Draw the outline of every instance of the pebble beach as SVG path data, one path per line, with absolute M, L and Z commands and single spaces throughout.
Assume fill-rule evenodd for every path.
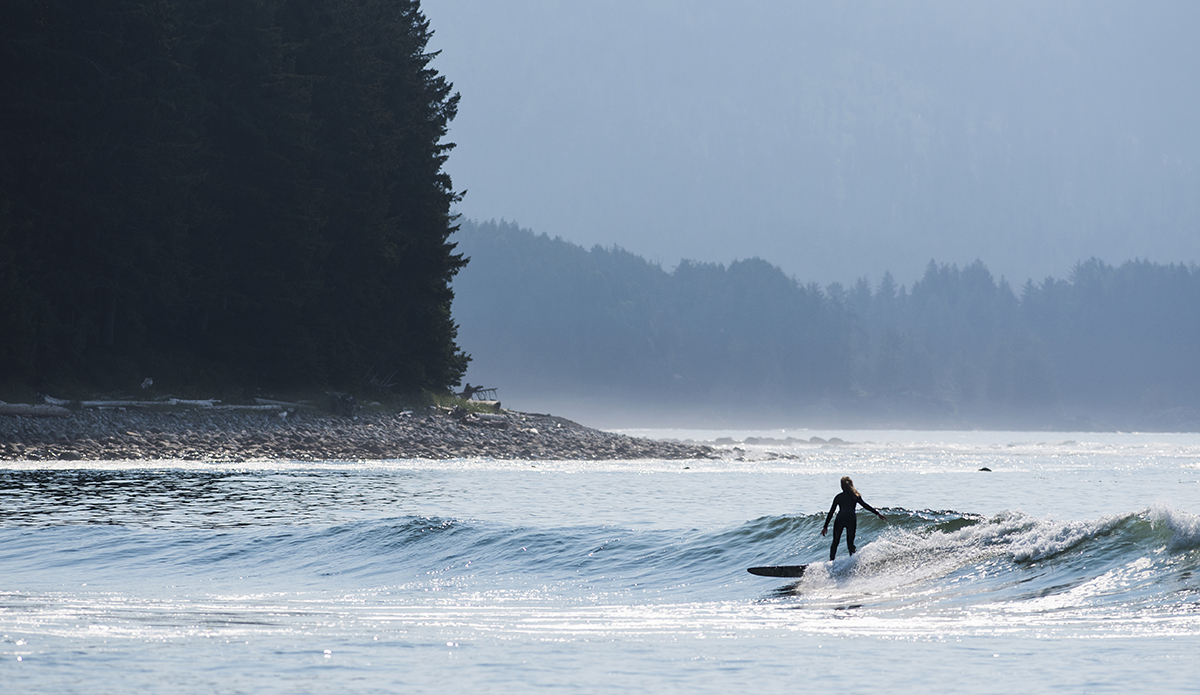
M 200 460 L 233 462 L 258 459 L 323 460 L 445 459 L 462 458 L 597 460 L 630 459 L 699 459 L 715 457 L 711 447 L 645 439 L 590 428 L 557 416 L 509 411 L 484 415 L 431 407 L 427 412 L 362 412 L 348 418 L 313 410 L 258 410 L 250 412 L 209 408 L 166 412 L 134 409 L 83 409 L 58 417 L 0 416 L 0 460 L 52 461 L 127 460 Z

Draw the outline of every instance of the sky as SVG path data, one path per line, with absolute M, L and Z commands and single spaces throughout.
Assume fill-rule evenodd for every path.
M 1067 279 L 1076 263 L 1095 257 L 1115 265 L 1134 258 L 1164 263 L 1200 261 L 1200 46 L 1200 2 L 1151 2 L 1011 0 L 823 1 L 609 0 L 598 2 L 427 0 L 421 4 L 434 32 L 429 48 L 441 52 L 432 64 L 463 96 L 448 139 L 457 145 L 446 166 L 456 189 L 467 191 L 456 211 L 479 221 L 502 219 L 583 245 L 619 246 L 672 269 L 681 258 L 720 263 L 751 257 L 767 259 L 804 283 L 877 281 L 886 270 L 903 284 L 919 278 L 930 261 L 965 265 L 977 259 L 1014 285 L 1051 276 Z

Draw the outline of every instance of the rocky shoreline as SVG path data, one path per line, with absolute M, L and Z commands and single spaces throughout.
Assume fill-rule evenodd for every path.
M 258 459 L 310 461 L 325 460 L 441 459 L 476 457 L 525 460 L 702 459 L 717 457 L 714 450 L 707 446 L 643 439 L 589 428 L 561 417 L 512 411 L 486 415 L 431 407 L 428 413 L 400 412 L 361 412 L 350 418 L 312 410 L 280 409 L 245 411 L 202 408 L 170 411 L 113 408 L 74 410 L 62 417 L 30 417 L 0 414 L 0 460 L 17 461 L 175 460 L 234 462 Z

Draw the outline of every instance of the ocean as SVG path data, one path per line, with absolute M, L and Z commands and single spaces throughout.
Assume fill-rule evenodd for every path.
M 5 693 L 436 693 L 779 692 L 797 690 L 954 692 L 1184 693 L 1200 686 L 1200 434 L 847 431 L 639 431 L 628 434 L 676 439 L 762 441 L 723 447 L 721 459 L 689 461 L 507 461 L 484 459 L 363 462 L 0 462 L 0 689 Z M 886 522 L 860 510 L 857 554 L 830 561 L 821 526 L 842 475 L 851 475 L 864 499 L 887 514 Z M 746 567 L 771 564 L 809 564 L 802 579 L 750 576 Z M 846 440 L 835 447 L 798 441 L 815 436 Z

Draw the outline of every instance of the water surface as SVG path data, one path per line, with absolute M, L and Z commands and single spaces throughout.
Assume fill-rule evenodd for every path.
M 749 685 L 773 692 L 804 686 L 859 692 L 894 687 L 980 692 L 1188 692 L 1200 672 L 1193 655 L 1200 644 L 1200 443 L 1198 435 L 854 432 L 676 432 L 650 433 L 680 439 L 841 437 L 847 445 L 738 445 L 717 461 L 520 462 L 486 460 L 213 464 L 198 462 L 5 463 L 0 476 L 0 680 L 17 692 L 315 692 L 578 691 L 729 692 Z M 851 474 L 866 499 L 889 515 L 886 523 L 860 513 L 858 554 L 830 561 L 820 527 L 841 475 Z M 744 572 L 751 565 L 812 563 L 800 581 L 755 577 Z

